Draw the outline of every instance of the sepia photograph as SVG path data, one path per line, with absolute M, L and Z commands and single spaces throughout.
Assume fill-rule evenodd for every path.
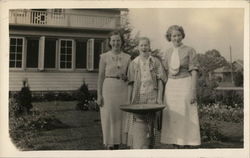
M 90 8 L 73 2 L 62 5 L 37 5 L 12 7 L 8 4 L 7 15 L 1 15 L 1 23 L 7 17 L 7 33 L 2 31 L 3 25 L 1 24 L 1 33 L 6 34 L 4 40 L 7 45 L 1 46 L 1 53 L 4 60 L 1 75 L 1 98 L 6 99 L 1 107 L 7 108 L 4 112 L 6 132 L 1 138 L 8 136 L 8 140 L 12 147 L 19 153 L 36 152 L 51 151 L 59 153 L 63 151 L 78 152 L 94 151 L 97 157 L 101 156 L 99 152 L 106 152 L 112 156 L 128 152 L 122 156 L 136 156 L 135 151 L 146 151 L 138 157 L 164 157 L 172 155 L 155 155 L 151 153 L 174 151 L 174 153 L 188 152 L 190 157 L 194 156 L 198 157 L 200 151 L 217 152 L 223 151 L 228 157 L 235 156 L 229 153 L 233 151 L 247 157 L 249 150 L 249 96 L 248 92 L 249 82 L 249 55 L 249 3 L 245 2 L 230 6 L 200 5 L 192 8 L 189 2 L 185 8 L 180 2 L 172 6 L 160 1 L 156 6 L 150 6 L 151 2 L 141 1 L 136 5 L 131 2 L 110 5 L 97 3 L 89 4 Z M 0 157 L 3 148 L 0 146 Z M 54 1 L 58 3 L 65 1 Z M 212 154 L 214 156 L 225 156 Z

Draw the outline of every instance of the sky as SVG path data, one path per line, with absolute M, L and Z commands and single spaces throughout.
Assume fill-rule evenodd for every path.
M 167 48 L 171 47 L 171 43 L 166 40 L 165 35 L 168 27 L 172 25 L 181 25 L 184 29 L 186 36 L 183 41 L 183 43 L 192 47 L 196 49 L 197 53 L 204 53 L 209 50 L 215 49 L 219 51 L 229 62 L 230 58 L 230 51 L 229 47 L 231 44 L 232 51 L 232 55 L 233 61 L 239 59 L 243 60 L 244 29 L 244 10 L 235 8 L 196 8 L 192 9 L 186 8 L 160 8 L 146 9 L 148 8 L 139 9 L 129 9 L 129 20 L 133 30 L 132 34 L 135 35 L 138 31 L 140 34 L 140 36 L 145 36 L 150 38 L 151 42 L 151 49 L 160 49 L 163 51 Z

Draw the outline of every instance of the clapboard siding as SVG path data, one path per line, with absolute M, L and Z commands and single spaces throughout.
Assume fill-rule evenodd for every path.
M 97 73 L 72 72 L 69 73 L 65 72 L 10 72 L 9 77 L 9 87 L 10 91 L 18 91 L 20 90 L 22 86 L 22 82 L 24 79 L 28 79 L 28 83 L 30 87 L 31 91 L 58 91 L 77 90 L 80 86 L 82 84 L 83 80 L 84 79 L 86 83 L 87 83 L 90 90 L 96 90 L 97 88 Z

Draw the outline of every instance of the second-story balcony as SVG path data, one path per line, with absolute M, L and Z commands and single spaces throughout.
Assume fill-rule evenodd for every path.
M 57 12 L 53 11 L 52 9 L 43 11 L 38 11 L 32 10 L 25 9 L 21 10 L 10 10 L 9 19 L 10 26 L 11 25 L 22 25 L 33 26 L 60 27 L 74 28 L 101 29 L 116 29 L 120 24 L 120 16 L 118 15 L 105 15 L 99 14 L 92 15 L 88 13 L 81 12 L 77 13 L 63 12 L 65 11 Z

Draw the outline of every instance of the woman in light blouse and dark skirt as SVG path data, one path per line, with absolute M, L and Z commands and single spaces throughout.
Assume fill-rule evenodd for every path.
M 198 62 L 196 54 L 196 51 L 192 48 L 183 44 L 182 41 L 184 39 L 185 35 L 184 31 L 182 27 L 177 25 L 172 25 L 167 31 L 166 37 L 169 42 L 172 42 L 173 46 L 172 48 L 168 49 L 163 58 L 163 64 L 168 74 L 168 79 L 167 83 L 165 87 L 165 96 L 164 100 L 166 107 L 163 111 L 162 125 L 161 138 L 160 142 L 164 144 L 172 144 L 179 148 L 183 146 L 190 147 L 197 146 L 201 144 L 200 135 L 200 130 L 198 113 L 197 109 L 196 94 L 196 87 L 198 66 Z
M 130 55 L 126 54 L 121 50 L 123 42 L 123 38 L 119 32 L 113 32 L 109 38 L 109 45 L 111 50 L 105 53 L 100 56 L 99 72 L 98 79 L 98 94 L 97 102 L 100 107 L 101 122 L 102 126 L 103 138 L 103 144 L 109 149 L 118 149 L 120 144 L 126 144 L 126 141 L 124 132 L 125 112 L 120 111 L 120 105 L 127 104 L 127 94 L 128 86 L 126 81 L 127 79 L 126 75 L 127 71 L 130 61 Z

